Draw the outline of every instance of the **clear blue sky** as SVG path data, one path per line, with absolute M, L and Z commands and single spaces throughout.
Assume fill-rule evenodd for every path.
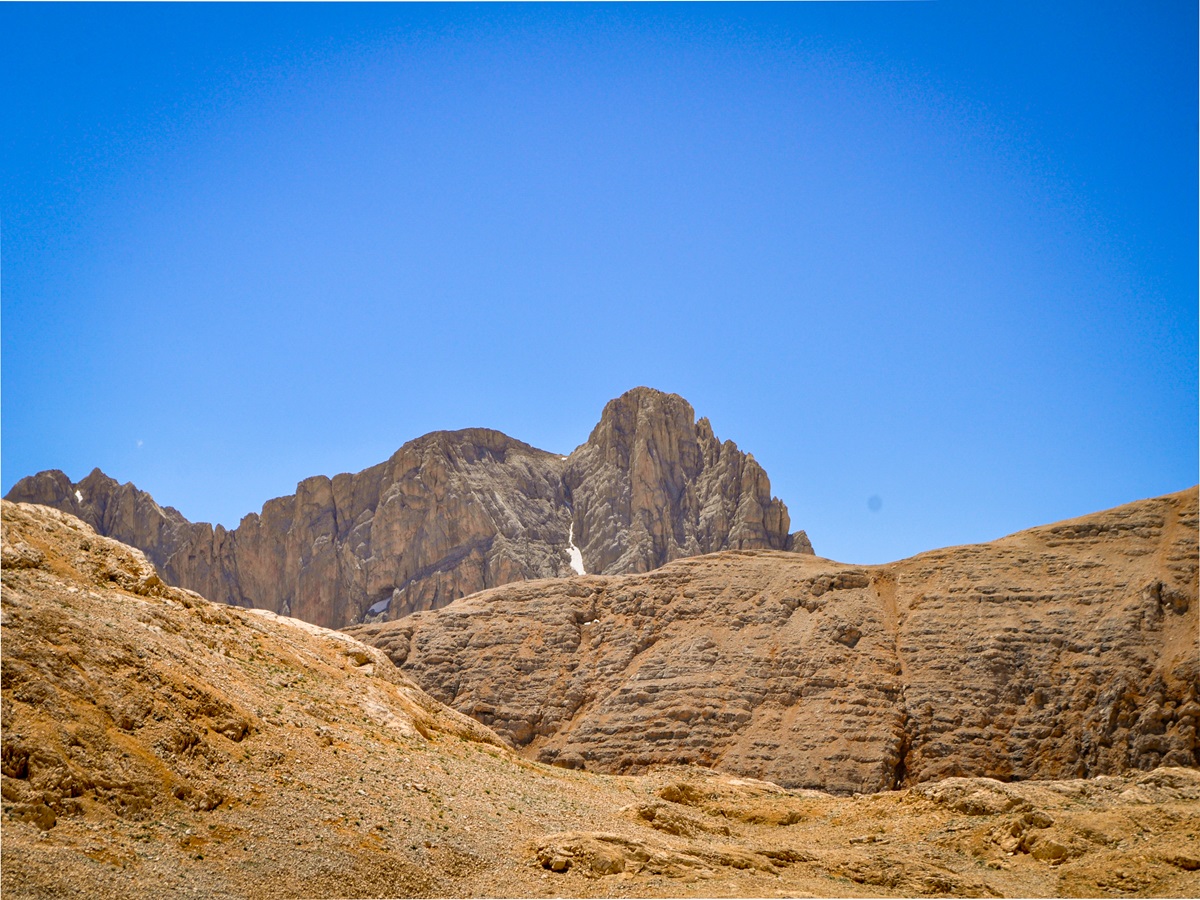
M 586 5 L 0 5 L 3 491 L 25 474 L 56 467 L 78 480 L 95 466 L 197 519 L 232 524 L 309 475 L 361 470 L 427 430 L 487 426 L 563 454 L 585 440 L 605 401 L 640 383 L 679 393 L 759 461 L 820 554 L 863 564 L 1001 534 L 1193 485 L 1197 477 L 1197 10 L 1195 2 L 942 2 L 918 3 Z

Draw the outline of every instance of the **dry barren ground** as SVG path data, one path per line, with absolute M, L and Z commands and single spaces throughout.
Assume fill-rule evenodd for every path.
M 693 768 L 659 768 L 638 777 L 606 776 L 551 767 L 517 757 L 482 726 L 432 701 L 378 652 L 344 635 L 267 614 L 221 606 L 163 584 L 138 552 L 98 536 L 76 519 L 43 507 L 3 504 L 2 887 L 6 897 L 144 897 L 629 896 L 1200 895 L 1200 771 L 1176 767 L 1087 780 L 1004 783 L 983 779 L 952 779 L 869 796 L 836 797 Z

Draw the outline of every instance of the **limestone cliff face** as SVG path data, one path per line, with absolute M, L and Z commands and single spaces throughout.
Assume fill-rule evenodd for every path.
M 609 772 L 636 772 L 655 764 L 693 762 L 789 786 L 869 792 L 952 776 L 987 776 L 1007 779 L 1086 777 L 1160 765 L 1200 766 L 1200 618 L 1197 607 L 1197 490 L 1191 490 L 1020 533 L 989 544 L 945 549 L 882 566 L 851 566 L 809 556 L 768 551 L 733 551 L 679 560 L 647 574 L 565 579 L 504 586 L 401 621 L 348 629 L 357 637 L 379 647 L 436 698 L 490 726 L 531 759 Z
M 76 485 L 56 470 L 20 480 L 6 499 L 48 505 L 80 517 L 100 533 L 142 549 L 169 582 L 221 602 L 276 611 L 332 628 L 368 619 L 394 619 L 415 611 L 437 608 L 467 594 L 511 582 L 572 574 L 569 551 L 572 533 L 587 571 L 608 574 L 646 571 L 678 557 L 728 548 L 789 548 L 812 553 L 802 532 L 789 537 L 787 508 L 771 496 L 766 473 L 731 442 L 718 443 L 705 419 L 696 424 L 691 406 L 678 397 L 640 387 L 611 402 L 589 440 L 566 460 L 485 428 L 433 433 L 409 442 L 385 462 L 358 473 L 305 479 L 293 495 L 268 501 L 259 513 L 246 516 L 235 530 L 191 522 L 130 484 L 121 485 L 97 469 Z

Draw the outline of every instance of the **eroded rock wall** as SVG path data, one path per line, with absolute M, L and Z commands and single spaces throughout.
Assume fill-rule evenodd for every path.
M 398 622 L 352 628 L 350 633 L 379 647 L 438 699 L 494 728 L 524 754 L 546 762 L 611 772 L 638 772 L 653 764 L 693 762 L 790 786 L 869 792 L 950 776 L 981 775 L 1010 779 L 1082 777 L 1164 765 L 1200 766 L 1200 655 L 1197 604 L 1197 493 L 1194 489 L 973 546 L 948 548 L 884 566 L 855 567 L 817 558 L 771 551 L 735 551 L 679 560 L 647 574 L 533 582 L 502 587 Z

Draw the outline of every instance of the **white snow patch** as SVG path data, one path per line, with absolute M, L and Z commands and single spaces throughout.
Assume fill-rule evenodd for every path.
M 577 574 L 582 575 L 586 574 L 581 551 L 573 542 L 573 521 L 569 527 L 568 545 L 569 543 L 568 552 L 570 556 L 570 563 L 572 568 Z
M 75 496 L 78 502 L 83 502 L 83 497 L 80 491 L 76 489 L 75 494 Z

